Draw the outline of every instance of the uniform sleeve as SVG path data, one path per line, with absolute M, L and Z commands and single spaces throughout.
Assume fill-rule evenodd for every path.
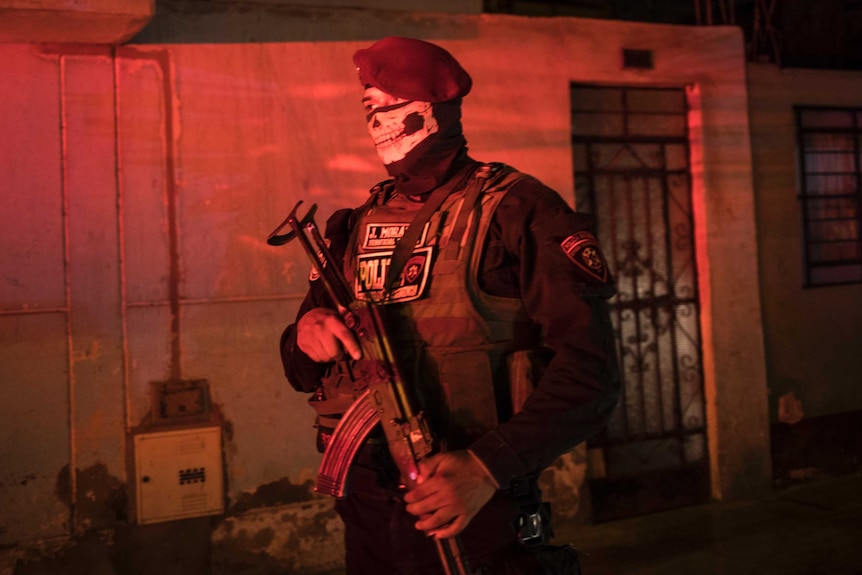
M 310 392 L 315 390 L 326 371 L 328 364 L 317 363 L 306 355 L 296 344 L 296 324 L 303 315 L 315 307 L 333 307 L 322 280 L 310 278 L 308 291 L 298 311 L 295 321 L 284 330 L 280 339 L 280 352 L 285 375 L 288 381 L 297 391 Z M 339 210 L 332 215 L 327 222 L 324 237 L 330 242 L 329 249 L 336 260 L 335 264 L 341 267 L 348 237 L 352 210 Z
M 521 411 L 473 443 L 469 448 L 483 463 L 501 487 L 506 488 L 514 478 L 537 473 L 549 465 L 559 456 L 597 432 L 606 422 L 619 396 L 619 375 L 613 335 L 606 299 L 614 294 L 614 285 L 587 216 L 574 212 L 557 193 L 530 177 L 513 186 L 496 210 L 484 255 L 485 289 L 498 295 L 520 296 L 533 320 L 542 326 L 545 346 L 552 352 L 552 359 Z

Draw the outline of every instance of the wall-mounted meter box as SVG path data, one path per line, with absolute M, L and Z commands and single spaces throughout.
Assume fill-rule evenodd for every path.
M 220 427 L 203 427 L 134 435 L 137 514 L 137 523 L 144 524 L 222 513 L 224 509 L 223 472 Z

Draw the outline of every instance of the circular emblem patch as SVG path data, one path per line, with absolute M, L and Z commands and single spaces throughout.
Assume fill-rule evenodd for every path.
M 581 270 L 586 273 L 592 278 L 604 283 L 608 278 L 607 265 L 602 255 L 595 237 L 590 232 L 582 231 L 571 235 L 561 242 L 561 248 L 569 259 Z

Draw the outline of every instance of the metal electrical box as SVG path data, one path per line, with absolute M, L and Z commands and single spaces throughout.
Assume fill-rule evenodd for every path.
M 224 509 L 221 427 L 208 427 L 139 434 L 134 436 L 138 524 L 145 524 L 222 513 Z

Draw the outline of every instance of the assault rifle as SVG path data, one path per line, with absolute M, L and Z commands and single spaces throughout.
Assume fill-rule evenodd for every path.
M 378 304 L 356 299 L 341 269 L 337 266 L 314 221 L 316 205 L 312 206 L 304 218 L 298 220 L 297 211 L 303 202 L 299 201 L 282 224 L 271 233 L 267 240 L 270 245 L 283 245 L 294 239 L 298 240 L 315 267 L 345 324 L 355 335 L 361 347 L 362 360 L 350 361 L 354 372 L 361 372 L 369 382 L 367 389 L 355 400 L 340 420 L 324 453 L 314 490 L 340 498 L 345 496 L 350 464 L 366 438 L 377 423 L 381 424 L 393 459 L 407 488 L 411 489 L 418 483 L 418 463 L 432 452 L 434 440 L 426 420 L 417 406 L 415 395 L 400 373 Z M 438 553 L 447 575 L 472 575 L 463 552 L 460 536 L 447 539 L 435 539 Z M 287 233 L 278 235 L 287 225 L 291 228 Z

